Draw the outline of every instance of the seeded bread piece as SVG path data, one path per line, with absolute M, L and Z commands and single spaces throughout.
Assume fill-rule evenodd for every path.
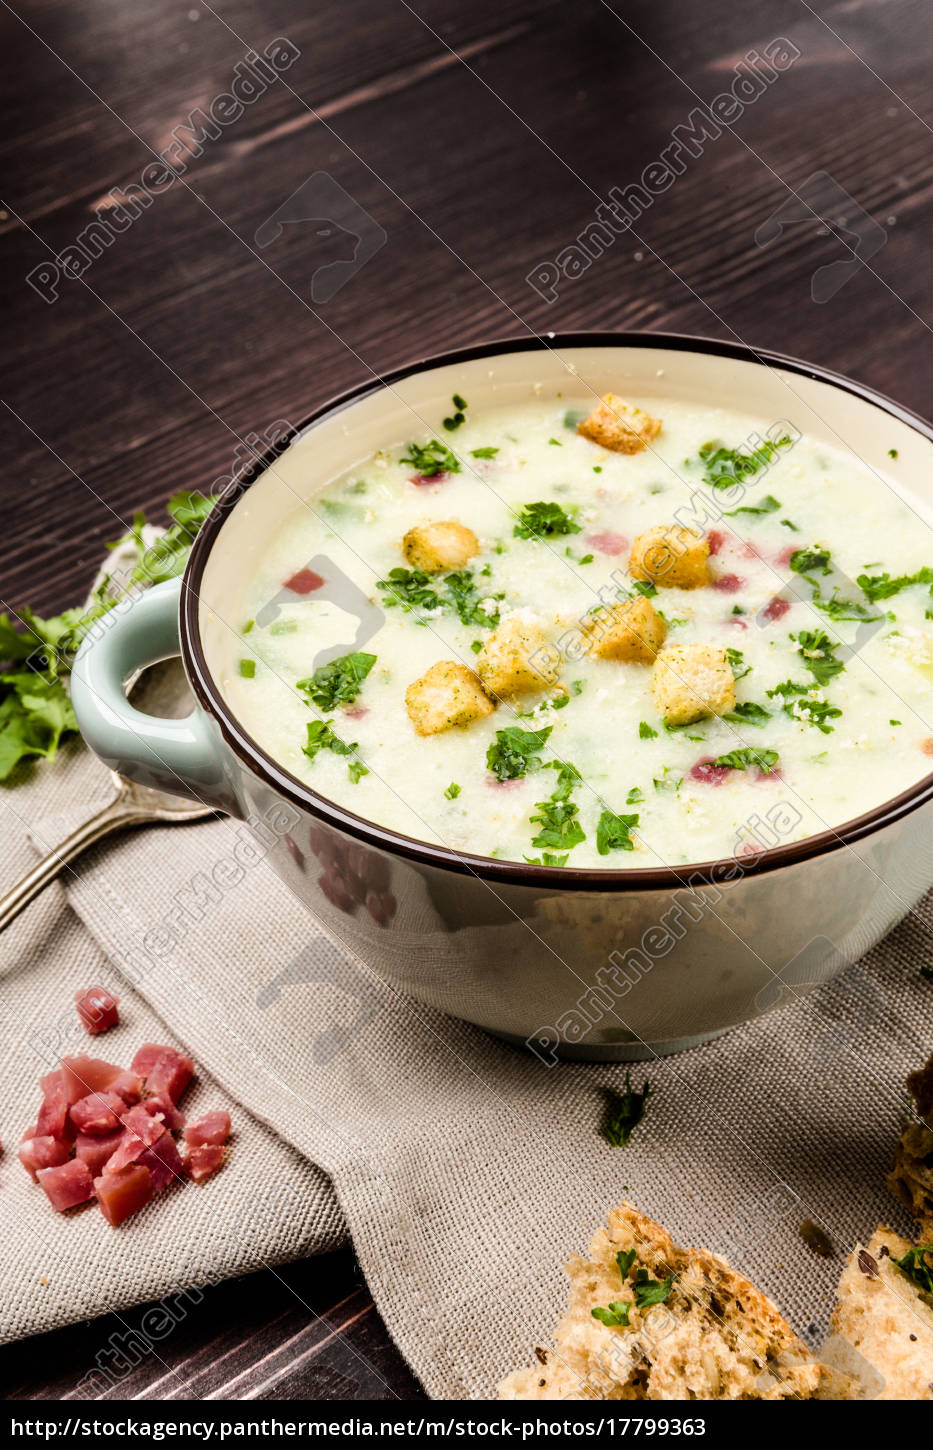
M 719 1256 L 703 1250 L 677 1248 L 663 1228 L 626 1203 L 609 1215 L 608 1227 L 595 1233 L 587 1259 L 575 1256 L 566 1267 L 571 1281 L 569 1309 L 558 1328 L 555 1349 L 536 1351 L 536 1364 L 507 1376 L 498 1389 L 501 1399 L 647 1400 L 812 1398 L 825 1372 L 781 1316 L 772 1302 Z M 628 1318 L 628 1326 L 609 1327 L 591 1312 L 611 1305 L 617 1318 Z M 645 1303 L 646 1298 L 660 1295 L 671 1276 L 675 1280 L 663 1302 Z
M 919 1242 L 933 1243 L 933 1131 L 921 1122 L 911 1120 L 903 1129 L 895 1153 L 894 1165 L 886 1181 L 892 1192 L 918 1222 Z M 908 1076 L 907 1085 L 914 1099 L 917 1117 L 933 1124 L 933 1055 L 924 1067 Z
M 858 1245 L 848 1259 L 837 1289 L 837 1304 L 832 1317 L 832 1326 L 884 1382 L 880 1390 L 870 1396 L 879 1400 L 933 1400 L 933 1295 L 927 1294 L 895 1261 L 903 1258 L 913 1246 L 890 1229 L 880 1225 L 866 1247 Z M 933 1265 L 933 1253 L 927 1259 Z

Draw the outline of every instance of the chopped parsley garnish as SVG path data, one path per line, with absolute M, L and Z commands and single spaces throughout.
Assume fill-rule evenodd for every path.
M 492 596 L 479 596 L 472 571 L 464 569 L 447 575 L 443 582 L 451 603 L 463 624 L 495 627 L 499 622 L 499 612 L 497 607 L 491 607 L 489 602 L 503 598 L 503 593 Z
M 751 666 L 745 665 L 743 652 L 733 648 L 727 648 L 726 655 L 736 681 L 743 678 L 751 672 Z
M 132 544 L 137 559 L 123 587 L 116 589 L 107 578 L 98 585 L 88 608 L 72 608 L 57 616 L 42 618 L 24 606 L 18 613 L 25 630 L 19 631 L 6 615 L 0 615 L 0 662 L 6 662 L 6 668 L 0 668 L 0 780 L 7 780 L 21 759 L 38 756 L 53 759 L 63 736 L 77 732 L 77 723 L 64 682 L 80 644 L 96 622 L 108 613 L 134 585 L 163 582 L 181 575 L 195 537 L 215 501 L 213 497 L 182 490 L 166 505 L 171 524 L 151 546 L 143 542 L 144 513 L 136 513 L 126 536 L 107 545 L 111 551 Z
M 722 716 L 726 721 L 734 723 L 746 723 L 758 726 L 763 726 L 767 720 L 771 718 L 771 713 L 759 704 L 752 702 L 745 702 L 736 705 L 734 710 Z
M 833 733 L 834 727 L 826 723 L 829 719 L 841 718 L 843 711 L 827 702 L 808 698 L 812 686 L 791 681 L 785 681 L 766 693 L 771 697 L 780 696 L 783 700 L 783 711 L 792 719 L 797 719 L 814 726 L 824 734 Z
M 446 431 L 454 431 L 465 422 L 465 412 L 469 404 L 456 392 L 452 397 L 452 402 L 455 410 L 452 416 L 443 418 L 443 426 Z
M 807 548 L 794 551 L 790 558 L 790 566 L 793 571 L 799 574 L 807 574 L 819 571 L 824 575 L 832 574 L 831 555 L 830 550 L 823 548 Z
M 818 580 L 811 576 L 817 573 L 827 576 L 833 573 L 830 550 L 823 548 L 811 548 L 796 551 L 791 555 L 790 564 L 793 571 L 808 579 L 813 591 L 812 603 L 831 618 L 842 621 L 872 622 L 882 617 L 873 613 L 863 601 L 839 598 L 838 585 L 829 599 L 823 596 Z M 865 589 L 862 581 L 868 576 L 860 576 L 857 582 L 870 601 L 872 596 Z M 929 582 L 933 582 L 933 571 L 930 572 Z
M 925 1255 L 933 1253 L 933 1244 L 912 1246 L 903 1257 L 894 1261 L 919 1289 L 924 1296 L 933 1296 L 933 1271 L 926 1261 Z
M 610 851 L 619 850 L 634 851 L 634 843 L 631 837 L 631 829 L 639 824 L 639 815 L 617 815 L 608 810 L 603 810 L 600 815 L 597 827 L 597 850 L 600 855 L 608 855 Z
M 563 420 L 563 426 L 568 429 L 575 431 L 581 421 L 582 422 L 587 415 L 584 411 L 569 409 L 564 413 Z
M 800 532 L 800 528 L 788 519 L 782 519 L 780 522 L 782 526 L 794 532 Z
M 610 1090 L 607 1096 L 605 1115 L 600 1132 L 612 1147 L 627 1147 L 633 1131 L 645 1117 L 647 1101 L 651 1091 L 649 1084 L 646 1080 L 640 1093 L 631 1088 L 630 1071 L 626 1070 L 625 1091 L 620 1094 Z
M 548 800 L 535 803 L 535 813 L 528 819 L 541 828 L 532 839 L 531 846 L 567 852 L 587 838 L 577 819 L 579 807 L 570 800 L 570 795 L 581 779 L 579 771 L 571 764 L 554 761 L 548 764 L 558 771 L 558 783 Z
M 556 446 L 561 447 L 563 446 L 561 442 L 555 438 L 551 437 L 548 441 L 550 446 Z
M 644 1309 L 666 1301 L 672 1291 L 676 1275 L 670 1277 L 663 1280 L 653 1280 L 645 1268 L 640 1268 L 636 1271 L 635 1284 L 635 1303 L 637 1308 Z
M 888 456 L 893 459 L 897 459 L 899 455 L 898 456 L 898 451 L 895 447 L 888 450 Z
M 455 473 L 460 471 L 460 463 L 455 454 L 439 440 L 431 439 L 426 445 L 410 444 L 408 454 L 402 456 L 400 462 L 413 466 L 422 477 L 433 477 L 443 473 Z
M 415 609 L 434 610 L 442 607 L 442 599 L 431 586 L 432 582 L 431 577 L 419 570 L 409 570 L 398 567 L 390 570 L 386 579 L 377 581 L 377 588 L 388 596 L 384 602 L 387 607 L 400 606 L 407 613 Z
M 703 481 L 715 489 L 726 489 L 732 487 L 745 478 L 752 476 L 774 461 L 780 449 L 791 445 L 792 441 L 788 436 L 773 442 L 769 440 L 750 451 L 729 448 L 715 442 L 708 442 L 699 448 L 699 457 L 704 467 Z
M 872 603 L 886 599 L 906 588 L 916 585 L 933 585 L 933 568 L 923 567 L 914 574 L 892 577 L 886 572 L 874 577 L 860 573 L 856 582 Z
M 472 651 L 477 654 L 483 649 L 484 645 L 482 640 L 472 640 L 470 647 Z
M 756 767 L 765 774 L 770 774 L 778 762 L 778 752 L 772 750 L 747 747 L 735 750 L 720 756 L 714 761 L 714 766 L 722 768 L 741 769 Z
M 244 636 L 251 632 L 254 626 L 255 622 L 253 619 L 250 619 L 244 626 L 242 630 L 242 635 Z
M 888 721 L 890 726 L 898 726 L 903 725 L 901 721 L 896 719 L 892 719 Z
M 682 783 L 682 777 L 676 777 L 672 767 L 665 766 L 661 777 L 653 779 L 652 785 L 656 791 L 663 793 L 679 794 Z
M 641 789 L 636 787 L 631 789 L 628 793 L 626 799 L 626 804 L 630 805 L 643 802 L 645 798 Z
M 608 1327 L 629 1327 L 629 1313 L 631 1306 L 631 1302 L 626 1300 L 611 1301 L 608 1307 L 596 1306 L 591 1309 L 591 1315 Z
M 725 513 L 724 517 L 733 517 L 741 514 L 760 515 L 766 515 L 778 511 L 783 505 L 769 493 L 760 502 L 758 506 L 744 506 Z
M 358 748 L 356 742 L 348 743 L 340 739 L 331 728 L 334 721 L 313 721 L 307 725 L 308 741 L 302 748 L 303 753 L 313 761 L 322 749 L 328 749 L 339 756 L 352 756 Z M 355 759 L 348 762 L 348 773 L 352 783 L 358 783 L 362 776 L 369 774 L 369 769 L 360 761 Z
M 480 459 L 493 459 L 500 451 L 498 447 L 486 446 L 471 450 L 471 456 Z
M 444 792 L 444 796 L 449 800 L 455 800 L 461 793 L 461 786 L 453 781 L 446 789 Z
M 318 668 L 311 677 L 297 682 L 297 688 L 306 693 L 312 702 L 326 712 L 334 710 L 338 704 L 352 704 L 357 698 L 362 688 L 363 682 L 377 660 L 375 655 L 354 651 Z
M 639 723 L 639 738 L 647 740 L 657 738 L 658 732 L 646 722 L 644 721 Z
M 575 522 L 571 514 L 567 512 L 557 503 L 541 501 L 524 505 L 519 515 L 519 521 L 513 529 L 513 536 L 521 538 L 547 538 L 578 533 L 582 530 Z
M 541 767 L 540 753 L 544 747 L 553 727 L 549 726 L 539 731 L 526 731 L 518 727 L 509 727 L 496 733 L 496 741 L 487 748 L 486 765 L 495 775 L 499 781 L 523 777 L 531 770 L 536 770 Z
M 633 581 L 633 588 L 635 592 L 644 597 L 649 599 L 657 596 L 657 587 L 652 583 L 648 581 Z
M 633 1249 L 628 1251 L 618 1251 L 616 1255 L 616 1263 L 619 1270 L 621 1281 L 625 1282 L 636 1258 L 636 1251 Z
M 255 676 L 256 666 L 255 660 L 250 658 L 244 658 L 239 660 L 239 664 L 238 668 L 240 677 L 252 680 Z
M 834 643 L 823 630 L 801 631 L 796 637 L 798 651 L 807 669 L 812 673 L 819 684 L 824 685 L 845 669 L 844 663 L 834 657 L 834 653 L 839 647 L 839 642 Z

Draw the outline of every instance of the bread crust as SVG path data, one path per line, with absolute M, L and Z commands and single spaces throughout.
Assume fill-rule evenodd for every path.
M 609 450 L 629 455 L 642 451 L 660 432 L 663 422 L 612 393 L 607 393 L 587 417 L 578 424 L 578 433 Z

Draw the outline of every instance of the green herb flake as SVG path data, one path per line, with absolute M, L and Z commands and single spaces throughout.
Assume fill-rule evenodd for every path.
M 297 682 L 296 688 L 305 693 L 312 702 L 325 712 L 333 711 L 339 705 L 348 705 L 354 703 L 360 693 L 363 683 L 376 661 L 376 655 L 354 651 L 320 667 L 308 678 Z
M 591 1309 L 591 1316 L 609 1328 L 622 1327 L 629 1327 L 629 1313 L 631 1306 L 631 1302 L 626 1300 L 611 1301 L 608 1307 L 596 1306 Z
M 247 658 L 239 659 L 238 669 L 240 677 L 247 679 L 254 679 L 256 670 L 256 664 L 254 659 Z
M 744 506 L 725 513 L 724 517 L 734 517 L 742 514 L 757 515 L 766 515 L 778 511 L 783 505 L 769 493 L 760 502 L 758 506 Z
M 670 1297 L 677 1275 L 661 1280 L 653 1280 L 645 1268 L 640 1268 L 636 1271 L 635 1286 L 635 1304 L 638 1309 L 643 1310 L 654 1305 L 665 1302 Z
M 626 804 L 630 805 L 635 804 L 642 803 L 645 798 L 642 790 L 636 787 L 631 789 L 626 796 Z
M 708 485 L 716 490 L 732 488 L 744 479 L 753 476 L 777 458 L 779 449 L 791 446 L 792 438 L 783 437 L 775 441 L 765 441 L 757 448 L 747 451 L 741 448 L 735 449 L 716 442 L 708 442 L 699 448 L 699 459 L 704 468 L 703 479 Z
M 730 647 L 726 651 L 726 656 L 732 670 L 734 679 L 737 681 L 743 678 L 751 672 L 751 666 L 745 665 L 743 652 Z
M 713 762 L 715 767 L 745 770 L 756 766 L 763 774 L 770 774 L 777 764 L 779 756 L 776 751 L 749 747 L 735 750 L 720 756 Z
M 440 440 L 432 439 L 425 445 L 409 444 L 409 452 L 401 457 L 400 462 L 404 465 L 411 465 L 421 477 L 434 477 L 443 473 L 455 473 L 460 471 L 460 463 L 456 456 Z
M 895 447 L 888 450 L 888 456 L 891 458 L 896 460 L 899 456 L 898 451 Z
M 798 652 L 806 667 L 813 675 L 819 684 L 824 685 L 845 669 L 844 663 L 835 658 L 835 652 L 839 647 L 839 642 L 834 643 L 823 630 L 802 631 L 795 637 L 798 648 Z
M 646 740 L 653 739 L 658 737 L 658 731 L 649 725 L 648 722 L 643 721 L 639 723 L 639 738 Z
M 531 770 L 537 770 L 541 767 L 540 753 L 543 749 L 553 728 L 549 726 L 537 732 L 523 730 L 519 727 L 509 727 L 496 733 L 496 739 L 488 748 L 486 758 L 487 767 L 499 781 L 523 777 Z
M 499 452 L 499 447 L 487 446 L 471 450 L 471 456 L 478 459 L 493 459 Z
M 767 720 L 771 718 L 771 713 L 759 704 L 752 702 L 745 702 L 736 705 L 733 711 L 725 714 L 722 718 L 731 723 L 745 723 L 763 727 Z
M 613 1091 L 608 1092 L 604 1119 L 600 1130 L 602 1135 L 612 1147 L 626 1147 L 634 1130 L 645 1117 L 647 1102 L 651 1092 L 650 1084 L 646 1080 L 640 1093 L 631 1088 L 630 1071 L 626 1070 L 625 1091 L 620 1094 Z
M 617 815 L 608 810 L 603 810 L 600 815 L 597 827 L 597 852 L 604 856 L 615 850 L 634 851 L 634 843 L 629 832 L 639 824 L 639 815 Z
M 933 1307 L 933 1269 L 927 1261 L 926 1256 L 933 1253 L 933 1244 L 920 1244 L 910 1248 L 902 1258 L 892 1260 L 919 1289 L 926 1302 Z
M 521 538 L 548 538 L 582 532 L 580 526 L 573 521 L 572 512 L 568 513 L 557 503 L 541 501 L 524 505 L 519 514 L 519 520 L 513 529 L 513 536 Z
M 453 781 L 446 789 L 444 792 L 444 796 L 451 801 L 457 798 L 461 793 L 462 787 Z

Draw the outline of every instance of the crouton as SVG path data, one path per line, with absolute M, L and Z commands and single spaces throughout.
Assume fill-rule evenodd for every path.
M 584 634 L 592 641 L 587 652 L 597 657 L 629 662 L 652 663 L 665 640 L 668 627 L 647 598 L 636 596 L 631 599 L 597 609 L 583 621 Z
M 658 655 L 652 673 L 652 690 L 656 704 L 666 723 L 672 725 L 686 725 L 709 715 L 722 715 L 733 709 L 735 703 L 734 676 L 725 650 L 702 644 L 669 647 Z
M 541 621 L 527 610 L 507 617 L 487 640 L 476 658 L 476 670 L 486 689 L 493 695 L 504 696 L 542 689 L 556 683 L 559 672 L 560 655 L 555 645 L 550 644 Z
M 404 536 L 402 547 L 405 556 L 411 567 L 426 573 L 460 569 L 480 551 L 478 539 L 471 529 L 455 521 L 440 521 L 415 526 Z
M 634 454 L 644 449 L 659 433 L 662 422 L 641 409 L 630 404 L 612 393 L 607 393 L 588 416 L 578 424 L 578 433 L 607 449 L 626 454 Z
M 710 584 L 708 563 L 710 543 L 704 534 L 676 524 L 655 526 L 634 539 L 629 562 L 630 575 L 635 579 L 653 583 L 661 587 L 692 589 Z
M 887 1186 L 917 1221 L 919 1237 L 922 1242 L 933 1243 L 933 1130 L 923 1125 L 933 1119 L 933 1056 L 922 1069 L 911 1073 L 907 1079 L 907 1086 L 915 1101 L 917 1119 L 911 1118 L 902 1128 L 891 1173 L 887 1177 Z
M 536 1349 L 536 1364 L 512 1374 L 499 1386 L 499 1399 L 651 1400 L 812 1398 L 825 1373 L 770 1300 L 717 1255 L 704 1250 L 679 1248 L 663 1228 L 626 1204 L 609 1214 L 608 1229 L 599 1229 L 589 1247 L 590 1260 L 575 1256 L 566 1267 L 571 1283 L 569 1308 L 556 1333 L 556 1349 Z M 652 1295 L 638 1295 L 639 1287 L 655 1285 Z M 607 1325 L 594 1309 L 617 1321 Z M 638 1308 L 638 1297 L 655 1300 Z
M 469 669 L 460 663 L 445 660 L 432 665 L 426 673 L 407 688 L 405 697 L 407 710 L 417 732 L 424 736 L 435 734 L 453 727 L 465 726 L 492 713 L 495 705 L 485 691 L 479 678 Z
M 880 1225 L 866 1247 L 857 1245 L 847 1261 L 837 1289 L 837 1303 L 831 1319 L 832 1326 L 883 1381 L 880 1389 L 874 1384 L 868 1395 L 877 1400 L 933 1400 L 933 1310 L 918 1284 L 897 1262 L 911 1251 L 909 1242 L 885 1227 Z

